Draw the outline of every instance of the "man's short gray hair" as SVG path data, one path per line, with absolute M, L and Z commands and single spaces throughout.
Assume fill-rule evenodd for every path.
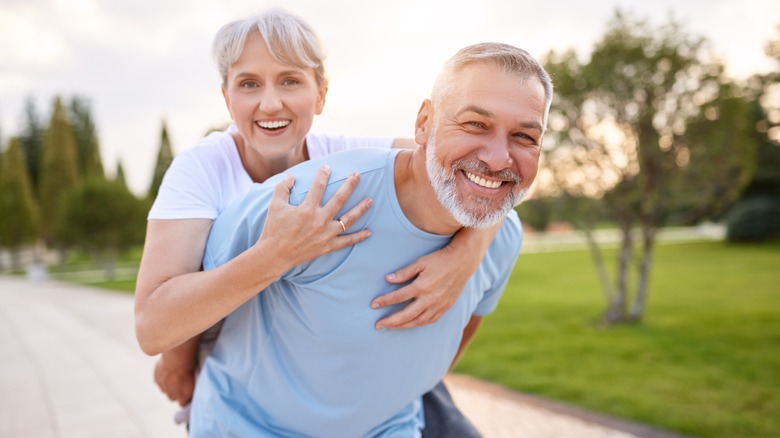
M 445 63 L 441 72 L 435 81 L 431 97 L 432 102 L 436 104 L 444 99 L 452 92 L 453 80 L 465 66 L 476 63 L 491 64 L 499 67 L 508 74 L 514 75 L 520 79 L 526 79 L 534 77 L 539 79 L 544 88 L 546 105 L 544 117 L 544 121 L 546 122 L 553 95 L 553 85 L 550 76 L 537 60 L 526 51 L 508 44 L 498 43 L 480 43 L 463 48 Z
M 224 85 L 227 84 L 227 71 L 240 57 L 244 47 L 247 36 L 253 32 L 258 32 L 265 42 L 272 56 L 280 63 L 301 68 L 313 68 L 318 86 L 323 87 L 327 86 L 327 79 L 324 66 L 325 53 L 319 38 L 311 26 L 299 17 L 279 9 L 272 9 L 257 16 L 233 21 L 225 25 L 217 32 L 212 45 L 212 53 Z

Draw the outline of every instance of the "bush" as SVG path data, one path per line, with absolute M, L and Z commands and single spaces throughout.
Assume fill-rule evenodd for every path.
M 775 238 L 780 237 L 780 199 L 768 196 L 754 196 L 740 201 L 732 208 L 727 217 L 727 240 L 731 242 L 760 242 Z

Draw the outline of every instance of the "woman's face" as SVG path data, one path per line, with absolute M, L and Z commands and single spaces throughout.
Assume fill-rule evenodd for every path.
M 304 139 L 311 127 L 314 115 L 321 113 L 325 100 L 326 88 L 318 86 L 313 69 L 296 67 L 282 64 L 275 60 L 269 51 L 262 37 L 256 32 L 252 32 L 247 38 L 242 54 L 236 62 L 228 69 L 226 83 L 222 89 L 227 107 L 247 148 L 269 159 L 286 156 L 298 150 L 303 144 Z

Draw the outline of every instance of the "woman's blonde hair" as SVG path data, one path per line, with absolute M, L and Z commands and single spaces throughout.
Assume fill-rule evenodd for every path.
M 229 67 L 235 63 L 241 55 L 247 36 L 253 32 L 258 32 L 265 42 L 272 56 L 280 63 L 301 68 L 313 68 L 318 86 L 327 88 L 327 79 L 324 66 L 325 53 L 319 38 L 311 26 L 299 17 L 279 9 L 273 9 L 254 17 L 233 21 L 225 25 L 217 32 L 212 45 L 212 52 L 224 86 L 227 82 L 227 74 Z

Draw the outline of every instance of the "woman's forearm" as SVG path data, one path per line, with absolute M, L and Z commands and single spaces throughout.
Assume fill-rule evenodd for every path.
M 142 349 L 148 354 L 153 355 L 176 346 L 201 333 L 225 317 L 256 294 L 265 288 L 289 268 L 282 264 L 284 259 L 269 251 L 263 251 L 263 243 L 259 243 L 232 260 L 212 270 L 192 272 L 172 277 L 162 283 L 147 294 L 146 299 L 136 301 L 136 326 L 137 336 Z

